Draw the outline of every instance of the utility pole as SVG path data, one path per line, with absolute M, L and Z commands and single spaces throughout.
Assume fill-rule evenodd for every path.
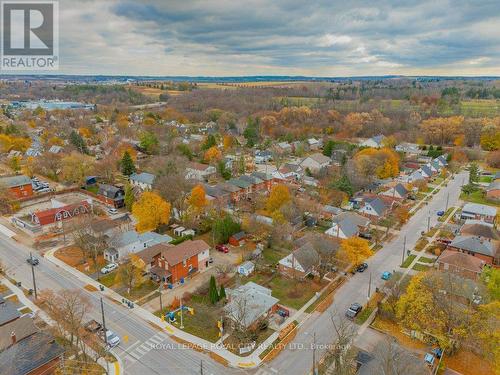
M 430 230 L 430 212 L 429 210 L 427 221 L 427 232 L 431 231 Z
M 405 263 L 404 262 L 405 255 L 406 249 L 406 236 L 404 236 L 403 248 L 402 255 L 402 262 L 401 264 Z
M 200 365 L 200 375 L 203 375 L 203 360 L 201 360 Z
M 369 280 L 368 291 L 367 300 L 369 301 L 371 293 L 371 283 L 372 275 L 370 271 L 369 276 Z
M 30 257 L 31 263 L 30 261 L 32 274 L 33 286 L 35 297 L 36 300 L 37 298 L 37 290 L 35 274 L 34 269 L 34 259 L 32 254 L 30 251 Z
M 449 199 L 449 194 L 450 194 L 448 191 L 447 196 L 445 210 L 445 214 L 447 210 L 448 209 Z
M 107 339 L 107 333 L 105 321 L 104 309 L 103 300 L 101 296 L 100 301 L 101 309 L 102 319 L 102 323 L 104 334 L 104 340 L 106 345 L 108 344 Z
M 160 279 L 159 294 L 160 310 L 161 316 L 163 313 L 162 296 L 162 290 L 161 286 L 162 286 L 161 280 Z
M 183 320 L 183 310 L 182 297 L 180 300 L 180 319 L 181 317 L 180 329 L 184 329 Z
M 314 331 L 313 336 L 313 349 L 312 366 L 312 373 L 313 375 L 317 375 L 316 366 L 315 351 L 316 353 L 316 334 Z

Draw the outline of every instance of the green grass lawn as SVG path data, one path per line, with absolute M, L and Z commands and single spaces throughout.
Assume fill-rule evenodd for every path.
M 95 194 L 99 193 L 98 192 L 98 187 L 97 185 L 94 185 L 86 187 L 86 190 Z
M 405 259 L 401 266 L 403 268 L 408 268 L 409 266 L 413 261 L 416 257 L 416 255 L 412 254 Z
M 287 256 L 290 252 L 284 249 L 267 248 L 263 250 L 262 254 L 263 258 L 267 264 L 272 264 L 272 265 L 276 264 L 283 258 Z
M 454 207 L 449 207 L 443 216 L 439 217 L 438 220 L 439 222 L 443 222 L 446 221 L 446 220 L 451 213 L 454 209 Z
M 420 238 L 415 246 L 415 251 L 420 251 L 428 244 L 428 240 L 425 238 Z
M 497 202 L 487 199 L 484 193 L 484 191 L 480 190 L 478 190 L 468 195 L 462 192 L 460 196 L 460 199 L 469 202 L 494 206 L 500 206 L 500 204 Z
M 115 271 L 112 272 L 101 276 L 98 280 L 101 284 L 109 288 L 110 288 L 114 285 L 115 281 L 115 277 L 117 273 L 116 269 Z
M 480 178 L 480 182 L 487 183 L 491 183 L 493 180 L 494 179 L 493 176 L 481 176 Z
M 416 263 L 412 268 L 413 270 L 420 271 L 425 271 L 429 270 L 430 267 L 422 264 Z
M 361 325 L 367 320 L 373 311 L 374 309 L 374 307 L 368 306 L 370 307 L 366 307 L 356 316 L 355 320 L 356 324 Z
M 424 257 L 420 257 L 418 261 L 422 263 L 434 263 L 435 259 L 431 258 Z

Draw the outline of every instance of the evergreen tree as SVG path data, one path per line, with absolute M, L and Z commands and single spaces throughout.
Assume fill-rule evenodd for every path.
M 226 294 L 224 286 L 225 285 L 221 285 L 219 293 L 219 300 L 220 300 L 224 301 L 226 298 Z
M 127 151 L 126 150 L 120 162 L 121 170 L 122 174 L 128 176 L 129 176 L 135 172 L 136 170 L 134 163 L 129 152 Z
M 477 164 L 473 162 L 474 163 L 471 163 L 469 170 L 469 183 L 471 184 L 479 182 L 479 168 Z
M 219 300 L 219 295 L 217 289 L 215 277 L 212 275 L 210 279 L 209 290 L 209 294 L 210 302 L 213 304 L 217 303 Z
M 81 153 L 88 154 L 88 150 L 85 142 L 81 135 L 76 132 L 77 131 L 72 130 L 69 137 L 70 143 L 74 145 Z
M 125 191 L 124 202 L 127 209 L 127 210 L 131 211 L 132 210 L 132 206 L 135 201 L 135 198 L 132 187 L 130 184 L 127 184 L 125 188 Z
M 341 178 L 333 182 L 331 185 L 332 188 L 342 191 L 350 196 L 354 195 L 353 194 L 353 187 L 348 177 L 344 174 Z
M 324 146 L 323 150 L 323 154 L 328 157 L 331 157 L 334 149 L 335 143 L 333 140 L 329 140 Z
M 202 150 L 207 150 L 211 148 L 212 147 L 217 145 L 217 142 L 215 137 L 213 134 L 209 134 L 205 142 L 202 146 Z

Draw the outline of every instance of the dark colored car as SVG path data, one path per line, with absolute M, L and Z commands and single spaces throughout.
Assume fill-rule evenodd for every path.
M 39 264 L 39 260 L 35 257 L 31 257 L 26 260 L 28 264 L 35 266 Z
M 370 233 L 366 233 L 360 232 L 359 235 L 359 237 L 369 240 L 373 239 L 372 238 L 372 235 Z
M 441 216 L 440 217 L 444 215 L 446 213 L 442 210 L 438 211 L 437 212 L 437 216 Z
M 357 303 L 353 303 L 346 312 L 345 315 L 346 317 L 350 319 L 354 319 L 361 311 L 362 310 L 362 306 L 361 305 Z
M 358 266 L 356 269 L 357 272 L 363 272 L 368 268 L 368 264 L 367 263 L 363 263 L 359 265 Z
M 228 253 L 229 252 L 229 248 L 225 245 L 223 244 L 219 244 L 215 246 L 216 250 L 224 253 Z

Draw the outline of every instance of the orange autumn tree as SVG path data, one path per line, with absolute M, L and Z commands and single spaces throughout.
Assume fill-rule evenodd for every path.
M 388 148 L 377 149 L 371 148 L 367 148 L 358 152 L 354 157 L 355 165 L 358 172 L 366 177 L 376 175 L 377 177 L 382 179 L 390 177 L 396 177 L 399 173 L 399 157 L 396 152 Z
M 208 202 L 207 202 L 205 190 L 203 186 L 199 184 L 192 188 L 190 195 L 187 200 L 188 205 L 191 207 L 195 208 L 197 210 L 201 210 L 206 206 Z
M 218 161 L 222 158 L 222 154 L 220 150 L 215 146 L 212 146 L 206 151 L 204 155 L 204 159 L 205 161 L 210 163 L 214 163 Z
M 137 228 L 138 231 L 142 232 L 156 229 L 159 225 L 168 223 L 170 218 L 171 204 L 163 199 L 161 196 L 154 192 L 145 191 L 140 197 L 132 206 L 132 213 L 138 221 Z
M 291 200 L 291 196 L 288 187 L 282 184 L 279 184 L 272 187 L 270 194 L 266 202 L 266 208 L 271 214 L 280 209 L 280 208 Z
M 233 137 L 229 135 L 225 135 L 223 139 L 223 146 L 226 151 L 230 149 L 233 145 Z

